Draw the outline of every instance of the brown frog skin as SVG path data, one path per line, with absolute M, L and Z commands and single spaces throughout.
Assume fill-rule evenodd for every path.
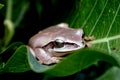
M 49 65 L 50 64 L 57 63 L 63 58 L 62 56 L 66 55 L 76 50 L 78 50 L 85 47 L 85 41 L 83 37 L 84 33 L 82 29 L 78 28 L 80 29 L 76 29 L 70 28 L 69 29 L 68 24 L 64 23 L 60 23 L 60 24 L 52 26 L 39 32 L 32 37 L 30 38 L 29 42 L 28 47 L 30 51 L 33 55 L 33 56 L 37 58 L 40 63 L 43 64 Z

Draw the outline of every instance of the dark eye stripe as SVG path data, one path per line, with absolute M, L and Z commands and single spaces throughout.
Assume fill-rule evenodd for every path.
M 85 33 L 83 33 L 82 36 L 83 39 L 85 37 Z
M 64 47 L 64 43 L 59 42 L 55 42 L 55 47 L 58 48 Z

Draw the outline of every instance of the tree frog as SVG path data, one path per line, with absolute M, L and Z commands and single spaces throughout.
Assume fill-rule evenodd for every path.
M 37 34 L 30 38 L 28 47 L 30 51 L 33 55 L 33 56 L 37 58 L 40 63 L 43 64 L 49 65 L 52 64 L 57 63 L 62 60 L 64 55 L 68 55 L 67 54 L 79 49 L 84 48 L 86 44 L 85 43 L 84 37 L 84 33 L 82 29 L 77 29 L 69 28 L 68 24 L 66 23 L 61 23 L 56 25 L 55 25 L 48 28 L 37 33 Z

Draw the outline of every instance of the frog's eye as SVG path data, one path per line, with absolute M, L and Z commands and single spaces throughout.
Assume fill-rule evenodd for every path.
M 85 37 L 85 33 L 83 33 L 82 36 L 83 39 Z
M 54 43 L 55 43 L 55 47 L 58 48 L 64 47 L 64 41 L 59 39 L 56 39 Z

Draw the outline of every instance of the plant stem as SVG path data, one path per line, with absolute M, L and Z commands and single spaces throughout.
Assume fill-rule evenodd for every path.
M 7 46 L 11 40 L 14 34 L 14 27 L 13 29 L 14 26 L 12 22 L 10 21 L 12 20 L 4 20 L 4 24 L 6 28 L 5 28 L 4 41 L 4 46 Z
M 6 0 L 8 1 L 7 5 L 6 18 L 6 19 L 11 20 L 12 14 L 12 7 L 13 1 L 11 0 Z
M 12 38 L 14 34 L 14 25 L 11 19 L 12 17 L 12 6 L 13 2 L 12 4 L 13 1 L 12 0 L 8 0 L 7 8 L 6 15 L 6 19 L 4 21 L 5 30 L 4 37 L 4 41 L 3 41 L 4 43 L 4 47 L 8 45 Z

